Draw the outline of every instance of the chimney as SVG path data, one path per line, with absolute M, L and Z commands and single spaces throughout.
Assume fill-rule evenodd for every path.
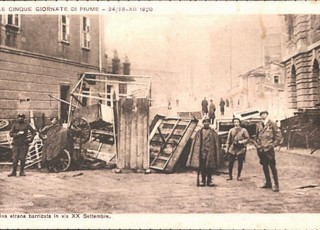
M 118 58 L 118 54 L 116 49 L 114 52 L 114 56 L 112 60 L 112 74 L 119 74 L 120 70 L 120 59 Z
M 126 75 L 130 75 L 130 65 L 131 65 L 127 56 L 125 58 L 125 62 L 123 64 L 123 74 Z

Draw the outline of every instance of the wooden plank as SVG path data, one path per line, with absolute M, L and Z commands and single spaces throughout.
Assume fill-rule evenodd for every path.
M 121 99 L 120 98 L 119 105 L 120 105 L 119 108 L 119 148 L 117 160 L 117 168 L 122 169 L 125 167 L 124 161 L 125 159 L 125 153 L 126 149 L 125 142 L 125 134 L 126 136 L 125 129 L 125 122 L 124 115 L 122 109 L 123 100 Z
M 142 120 L 142 116 L 141 112 L 139 108 L 140 105 L 139 105 L 138 101 L 136 101 L 137 109 L 137 115 L 138 113 L 137 120 L 137 168 L 139 169 L 143 169 L 143 156 L 145 153 L 144 154 L 143 139 L 143 134 L 144 128 Z
M 126 147 L 125 158 L 125 168 L 130 169 L 131 150 L 131 139 L 133 138 L 132 135 L 131 129 L 133 117 L 132 111 L 130 114 L 126 114 L 125 116 L 126 122 L 126 132 L 125 143 Z
M 131 127 L 131 137 L 130 142 L 131 140 L 130 157 L 130 168 L 133 169 L 137 169 L 137 147 L 136 149 L 138 142 L 138 138 L 139 138 L 137 134 L 137 127 L 138 117 L 138 113 L 134 112 L 132 112 L 132 123 L 130 129 Z M 136 102 L 135 103 L 136 105 Z
M 149 132 L 149 111 L 150 113 L 149 106 L 149 100 L 146 98 L 140 99 L 141 101 L 141 107 L 140 109 L 143 116 L 142 117 L 142 137 L 141 137 L 143 144 L 143 169 L 149 169 L 150 165 L 149 160 L 150 162 L 149 143 L 149 136 L 148 138 Z
M 176 140 L 175 145 L 172 145 L 172 151 L 164 165 L 163 168 L 165 169 L 167 165 L 168 165 L 170 161 L 173 163 L 173 168 L 180 156 L 176 151 L 179 145 L 183 144 L 182 148 L 183 150 L 183 148 L 187 142 L 187 140 L 184 144 L 182 141 L 184 137 L 184 136 L 188 130 L 190 125 L 192 122 L 193 121 L 189 121 L 189 124 L 185 126 L 184 132 L 183 133 L 181 137 L 180 135 L 178 140 Z M 172 137 L 173 136 L 169 137 L 172 138 Z M 176 155 L 177 157 L 174 156 Z M 172 169 L 171 172 L 173 169 L 172 167 Z
M 179 158 L 180 157 L 183 150 L 185 146 L 192 134 L 197 125 L 198 122 L 195 120 L 193 120 L 190 124 L 184 135 L 181 140 L 179 144 L 175 150 L 174 154 L 171 159 L 168 163 L 165 169 L 166 172 L 172 172 L 173 169 Z
M 157 157 L 159 158 L 157 159 L 166 161 L 170 159 L 170 157 L 162 156 Z
M 137 125 L 138 132 L 138 136 L 137 143 L 138 147 L 137 166 L 139 169 L 144 169 L 144 158 L 146 153 L 145 150 L 144 142 L 143 142 L 145 131 L 145 127 L 143 123 L 143 116 L 144 116 L 142 108 L 141 110 L 142 103 L 141 105 L 142 101 L 141 99 L 137 99 L 136 102 L 138 118 L 137 120 L 138 126 Z M 145 138 L 147 138 L 146 136 Z

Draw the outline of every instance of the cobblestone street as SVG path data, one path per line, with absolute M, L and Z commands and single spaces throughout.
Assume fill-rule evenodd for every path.
M 320 189 L 319 185 L 320 159 L 318 152 L 307 156 L 291 153 L 277 152 L 277 162 L 280 181 L 280 193 L 275 193 L 270 190 L 264 190 L 259 188 L 263 183 L 263 174 L 254 150 L 249 150 L 242 177 L 243 181 L 226 181 L 227 175 L 224 171 L 220 176 L 214 176 L 214 181 L 217 187 L 196 187 L 196 172 L 186 172 L 171 174 L 141 174 L 135 173 L 117 174 L 109 170 L 83 171 L 73 171 L 55 174 L 48 174 L 44 171 L 34 170 L 27 170 L 27 177 L 8 178 L 9 168 L 2 166 L 0 176 L 1 186 L 0 213 L 180 213 L 304 213 L 320 213 Z

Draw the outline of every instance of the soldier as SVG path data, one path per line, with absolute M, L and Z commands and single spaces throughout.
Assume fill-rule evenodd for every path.
M 18 114 L 17 121 L 15 121 L 11 128 L 10 132 L 10 136 L 13 137 L 13 150 L 12 148 L 13 156 L 12 154 L 13 160 L 13 165 L 12 172 L 7 177 L 16 176 L 16 172 L 19 159 L 20 161 L 20 176 L 26 176 L 24 172 L 24 168 L 26 159 L 27 151 L 28 153 L 29 144 L 33 139 L 36 134 L 36 131 L 32 128 L 30 124 L 25 121 L 25 115 L 23 114 Z M 30 130 L 32 135 L 30 140 L 27 139 L 28 130 Z
M 280 144 L 282 136 L 280 131 L 277 126 L 277 124 L 269 119 L 267 111 L 263 111 L 259 113 L 263 120 L 264 121 L 257 125 L 256 134 L 256 145 L 258 153 L 260 160 L 260 164 L 262 165 L 265 178 L 266 182 L 261 188 L 267 189 L 271 189 L 272 187 L 269 170 L 269 166 L 273 176 L 275 186 L 273 190 L 275 192 L 279 192 L 279 187 L 278 176 L 276 166 L 275 156 L 275 152 L 274 148 Z
M 49 172 L 51 172 L 54 170 L 52 164 L 49 164 L 51 163 L 47 161 L 47 155 L 51 153 L 49 152 L 53 150 L 48 146 L 50 146 L 52 139 L 55 136 L 57 136 L 57 131 L 61 128 L 61 124 L 59 124 L 58 119 L 57 117 L 53 117 L 49 120 L 51 120 L 51 124 L 46 126 L 42 129 L 40 131 L 40 136 L 43 140 L 43 146 L 42 157 L 41 162 L 42 166 L 46 166 Z
M 220 100 L 219 106 L 220 104 L 220 108 L 221 116 L 224 116 L 225 106 L 225 102 L 222 97 Z
M 217 156 L 219 153 L 220 148 L 219 143 L 218 135 L 214 130 L 210 128 L 210 121 L 207 115 L 202 118 L 203 123 L 203 127 L 197 132 L 192 145 L 188 160 L 187 165 L 198 169 L 198 175 L 197 186 L 199 183 L 199 174 L 201 173 L 202 180 L 200 186 L 216 186 L 212 182 L 212 175 L 217 167 Z
M 204 116 L 208 114 L 208 100 L 207 102 L 206 98 L 205 96 L 201 103 L 202 111 L 202 116 Z
M 237 180 L 240 181 L 242 180 L 241 176 L 241 172 L 243 167 L 243 163 L 245 159 L 246 149 L 246 145 L 248 142 L 250 138 L 247 129 L 240 126 L 241 123 L 239 118 L 234 118 L 233 121 L 234 126 L 233 128 L 229 130 L 228 136 L 226 144 L 226 153 L 230 153 L 229 166 L 229 178 L 226 180 L 232 180 L 233 178 L 232 173 L 235 160 L 238 159 L 238 169 Z
M 215 105 L 214 105 L 212 100 L 210 100 L 209 110 L 209 114 L 210 124 L 214 124 L 215 114 L 216 109 Z

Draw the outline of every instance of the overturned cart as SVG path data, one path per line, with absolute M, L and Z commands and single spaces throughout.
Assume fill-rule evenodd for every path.
M 68 125 L 73 137 L 75 155 L 79 156 L 84 159 L 94 161 L 98 159 L 108 163 L 116 163 L 118 168 L 130 168 L 130 154 L 130 149 L 135 150 L 142 149 L 143 145 L 147 148 L 147 144 L 141 143 L 140 148 L 137 141 L 128 138 L 132 131 L 138 134 L 138 130 L 147 130 L 150 99 L 150 92 L 151 78 L 143 76 L 121 75 L 98 73 L 83 73 L 78 82 L 72 91 L 69 106 Z M 141 133 L 142 136 L 133 135 L 134 138 L 143 138 L 147 140 L 147 134 Z M 141 154 L 148 156 L 147 151 L 143 151 Z M 144 167 L 148 167 L 148 162 L 145 162 Z

